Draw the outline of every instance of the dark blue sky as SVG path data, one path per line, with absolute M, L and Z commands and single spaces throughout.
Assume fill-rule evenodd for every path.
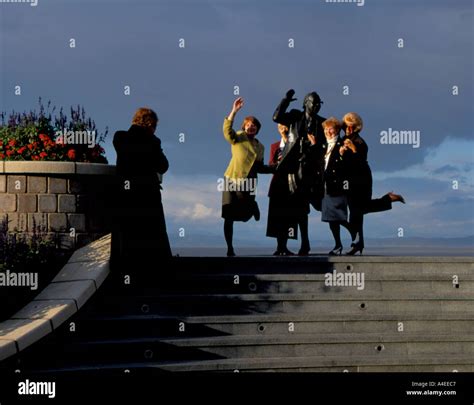
M 0 38 L 1 110 L 26 110 L 35 106 L 39 96 L 58 106 L 82 104 L 101 128 L 108 126 L 111 132 L 106 147 L 108 159 L 114 164 L 115 154 L 110 142 L 115 130 L 128 128 L 134 110 L 141 105 L 157 110 L 160 120 L 158 132 L 172 166 L 165 182 L 165 208 L 169 214 L 169 226 L 174 228 L 184 224 L 198 233 L 220 233 L 220 196 L 215 187 L 216 179 L 222 176 L 230 156 L 230 149 L 221 135 L 221 124 L 234 99 L 233 88 L 236 84 L 247 103 L 238 120 L 248 114 L 256 115 L 263 123 L 259 138 L 266 148 L 279 137 L 271 119 L 273 110 L 288 88 L 295 88 L 298 99 L 293 108 L 299 108 L 305 93 L 316 89 L 324 101 L 321 115 L 342 117 L 345 112 L 357 111 L 365 121 L 363 135 L 370 147 L 369 160 L 376 177 L 375 191 L 382 193 L 393 189 L 405 195 L 410 204 L 385 215 L 372 216 L 367 225 L 374 236 L 396 236 L 394 229 L 403 226 L 411 236 L 430 236 L 438 231 L 448 237 L 474 234 L 473 151 L 472 124 L 473 108 L 473 2 L 469 0 L 365 0 L 365 5 L 327 3 L 323 0 L 237 1 L 228 0 L 112 1 L 38 0 L 37 8 L 26 4 L 0 4 Z M 389 130 L 421 130 L 421 146 L 380 144 L 380 131 Z M 265 212 L 268 176 L 261 176 L 259 203 Z M 264 221 L 241 228 L 264 236 Z M 318 230 L 314 238 L 325 238 L 327 231 L 314 212 Z M 22 85 L 22 96 L 14 96 L 14 85 Z M 452 179 L 460 180 L 460 189 L 452 190 Z M 125 85 L 131 86 L 131 96 L 122 95 Z M 177 142 L 181 131 L 186 135 L 186 143 Z M 453 97 L 451 88 L 459 85 L 459 95 Z M 76 49 L 69 48 L 70 38 L 76 39 Z M 345 84 L 349 86 L 351 95 L 342 95 Z M 178 47 L 179 38 L 185 39 L 185 49 Z M 287 47 L 290 37 L 296 42 L 294 48 Z M 397 47 L 399 38 L 404 39 L 404 48 Z

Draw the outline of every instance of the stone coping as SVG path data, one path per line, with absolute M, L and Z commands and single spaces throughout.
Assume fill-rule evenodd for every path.
M 99 163 L 54 162 L 47 161 L 43 162 L 25 161 L 0 161 L 0 174 L 15 174 L 19 173 L 34 174 L 71 174 L 94 175 L 114 175 L 116 170 L 114 165 L 103 164 Z
M 76 251 L 67 263 L 47 287 L 27 305 L 8 320 L 0 323 L 0 361 L 21 351 L 50 333 L 77 312 L 96 291 L 106 278 L 109 273 L 109 263 L 111 243 L 111 235 L 109 234 Z

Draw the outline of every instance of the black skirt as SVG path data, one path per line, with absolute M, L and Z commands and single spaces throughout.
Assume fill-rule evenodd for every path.
M 298 218 L 300 215 L 297 208 L 295 210 L 295 195 L 279 195 L 271 196 L 269 200 L 269 205 L 266 235 L 268 237 L 282 237 L 286 236 L 290 239 L 297 239 L 298 229 Z
M 255 199 L 255 194 L 251 194 L 251 192 L 241 191 L 223 191 L 222 196 L 222 218 L 242 222 L 246 222 L 254 215 L 258 208 L 258 205 Z

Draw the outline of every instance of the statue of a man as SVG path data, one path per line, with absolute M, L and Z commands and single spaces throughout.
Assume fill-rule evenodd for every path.
M 320 96 L 315 92 L 310 92 L 305 96 L 303 104 L 303 111 L 295 109 L 286 112 L 290 104 L 294 100 L 295 91 L 291 88 L 275 110 L 273 117 L 274 121 L 289 128 L 288 141 L 283 150 L 281 160 L 276 170 L 282 173 L 288 174 L 289 189 L 297 198 L 298 203 L 296 208 L 301 214 L 298 221 L 301 237 L 301 247 L 298 255 L 308 255 L 310 248 L 308 233 L 308 215 L 310 211 L 310 199 L 316 207 L 318 198 L 311 195 L 312 186 L 316 181 L 315 160 L 316 146 L 321 147 L 325 142 L 324 132 L 321 124 L 326 119 L 318 115 L 322 102 Z

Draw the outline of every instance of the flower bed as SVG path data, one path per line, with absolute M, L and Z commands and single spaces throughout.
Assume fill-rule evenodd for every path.
M 39 111 L 33 111 L 21 113 L 13 112 L 8 115 L 4 112 L 0 112 L 0 159 L 18 161 L 61 161 L 95 163 L 107 163 L 104 149 L 100 144 L 104 142 L 108 132 L 107 128 L 103 134 L 98 134 L 95 122 L 87 117 L 83 106 L 71 107 L 69 117 L 62 109 L 56 114 L 56 107 L 51 107 L 50 101 L 45 108 L 40 98 L 39 103 Z

